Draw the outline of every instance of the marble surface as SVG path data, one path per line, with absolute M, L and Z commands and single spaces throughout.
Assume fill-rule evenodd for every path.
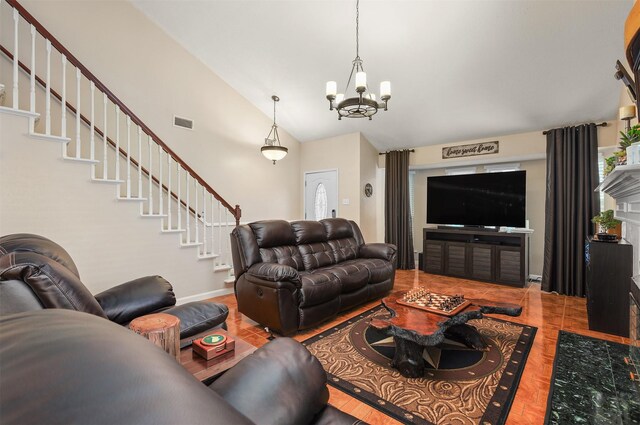
M 550 409 L 547 419 L 547 424 L 640 424 L 640 384 L 629 379 L 629 366 L 624 362 L 624 358 L 629 356 L 630 346 L 561 331 L 558 340 L 554 374 L 550 398 Z

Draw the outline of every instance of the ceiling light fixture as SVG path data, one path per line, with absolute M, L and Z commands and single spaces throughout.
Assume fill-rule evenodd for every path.
M 274 101 L 273 112 L 273 124 L 264 144 L 261 149 L 262 154 L 275 165 L 277 161 L 282 159 L 288 154 L 288 148 L 281 146 L 276 123 L 276 103 L 280 100 L 278 96 L 274 95 L 270 98 Z
M 355 89 L 358 96 L 345 99 L 345 94 L 341 93 L 337 93 L 337 85 L 335 81 L 328 81 L 326 84 L 326 97 L 330 103 L 330 110 L 337 109 L 339 121 L 342 117 L 353 118 L 369 118 L 370 121 L 373 115 L 377 113 L 379 108 L 383 108 L 387 112 L 388 102 L 391 96 L 390 81 L 384 81 L 380 83 L 380 102 L 376 101 L 376 96 L 372 93 L 366 93 L 368 88 L 366 74 L 363 67 L 363 62 L 359 55 L 359 0 L 356 1 L 356 56 L 352 63 L 352 69 L 345 90 L 346 93 L 352 78 L 355 72 Z

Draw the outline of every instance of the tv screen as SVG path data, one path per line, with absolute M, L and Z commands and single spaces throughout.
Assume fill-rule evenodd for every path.
M 427 223 L 450 225 L 525 227 L 526 171 L 505 172 L 449 176 L 427 177 Z

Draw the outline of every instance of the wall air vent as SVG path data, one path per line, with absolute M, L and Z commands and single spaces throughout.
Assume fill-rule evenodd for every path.
M 183 128 L 191 130 L 193 130 L 193 120 L 187 119 L 188 118 L 183 118 L 176 116 L 174 116 L 174 126 Z

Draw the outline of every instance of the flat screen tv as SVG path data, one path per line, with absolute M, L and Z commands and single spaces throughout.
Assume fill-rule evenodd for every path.
M 449 225 L 486 226 L 525 227 L 526 201 L 526 171 L 516 171 L 512 172 L 503 172 L 449 176 L 427 177 L 427 223 Z

